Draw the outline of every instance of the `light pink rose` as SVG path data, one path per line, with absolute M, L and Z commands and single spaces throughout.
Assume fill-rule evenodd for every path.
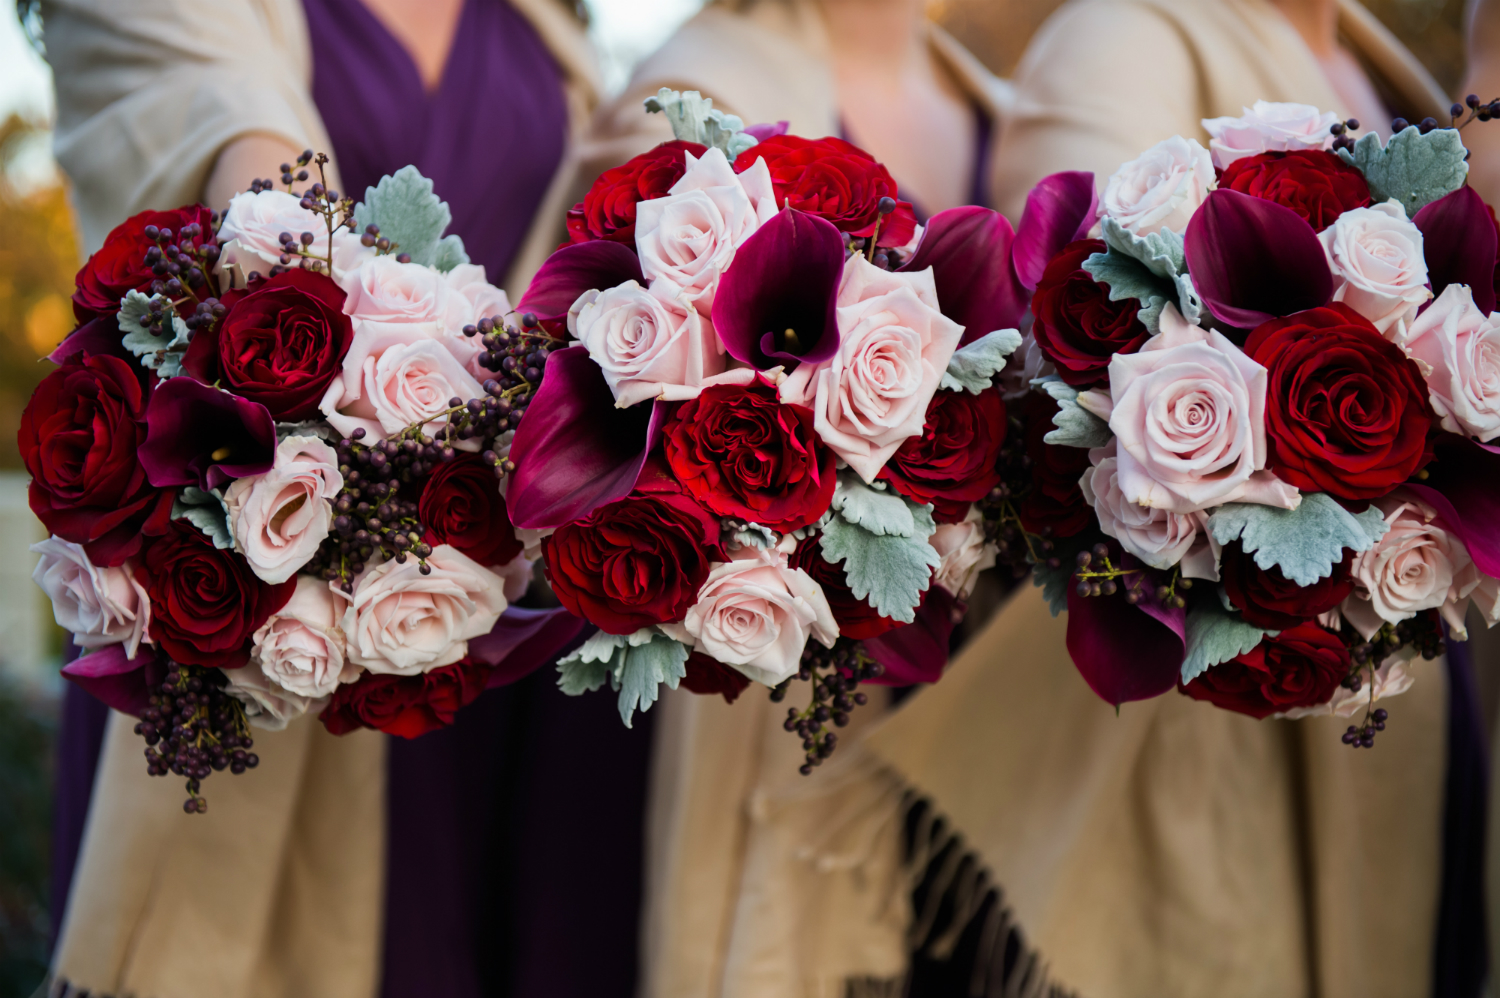
M 477 322 L 480 316 L 471 297 L 465 293 L 473 283 L 473 270 L 464 270 L 456 282 L 432 268 L 410 263 L 401 264 L 390 254 L 370 258 L 340 282 L 347 294 L 344 311 L 350 316 L 357 344 L 361 339 L 374 340 L 393 334 L 431 339 L 444 345 L 462 365 L 476 369 L 476 357 L 484 350 L 478 337 L 464 337 L 462 327 Z M 493 300 L 482 288 L 475 287 L 474 299 Z
M 476 264 L 463 264 L 454 267 L 443 277 L 448 286 L 463 296 L 470 304 L 475 319 L 486 318 L 500 320 L 511 312 L 512 308 L 505 290 L 488 283 L 483 266 Z
M 480 384 L 441 343 L 427 337 L 419 327 L 403 327 L 392 324 L 376 335 L 367 330 L 356 334 L 340 375 L 331 383 L 320 406 L 330 425 L 346 436 L 361 427 L 374 436 L 385 436 L 426 420 L 423 430 L 430 437 L 447 425 L 446 409 L 454 396 L 465 401 L 485 395 Z M 472 446 L 473 441 L 463 441 L 457 446 Z
M 1469 287 L 1452 283 L 1410 326 L 1401 346 L 1421 365 L 1429 390 L 1431 402 L 1445 430 L 1487 442 L 1500 435 L 1500 323 L 1495 316 L 1485 316 L 1474 303 Z
M 259 729 L 275 731 L 284 730 L 289 722 L 310 711 L 319 712 L 326 703 L 322 698 L 310 698 L 290 691 L 271 679 L 253 663 L 239 668 L 222 670 L 228 680 L 225 692 L 239 700 L 244 706 L 247 719 L 252 726 Z
M 855 253 L 846 263 L 836 304 L 840 341 L 837 353 L 830 360 L 816 364 L 801 363 L 780 387 L 782 401 L 808 406 L 814 410 L 816 431 L 835 453 L 868 482 L 872 482 L 884 464 L 908 437 L 922 433 L 927 407 L 963 334 L 963 328 L 939 312 L 932 270 L 895 274 L 876 267 Z
M 1141 235 L 1157 233 L 1163 226 L 1180 233 L 1185 230 L 1191 216 L 1215 187 L 1215 173 L 1208 153 L 1197 141 L 1176 136 L 1155 145 L 1136 159 L 1122 165 L 1109 179 L 1099 203 L 1098 217 L 1111 217 L 1129 231 Z
M 1295 508 L 1300 501 L 1297 491 L 1265 471 L 1266 449 L 1264 418 L 1267 371 L 1219 333 L 1191 325 L 1169 304 L 1162 312 L 1161 331 L 1134 354 L 1116 354 L 1110 361 L 1109 425 L 1118 440 L 1117 485 L 1125 501 L 1177 513 L 1191 513 L 1229 502 L 1253 502 Z
M 1118 484 L 1117 442 L 1112 440 L 1106 447 L 1092 449 L 1089 454 L 1093 467 L 1079 481 L 1085 500 L 1093 507 L 1103 533 L 1118 540 L 1125 551 L 1151 567 L 1164 571 L 1180 564 L 1186 577 L 1218 580 L 1217 545 L 1207 530 L 1207 515 L 1200 511 L 1181 513 L 1145 506 L 1126 500 Z
M 1363 682 L 1357 690 L 1351 690 L 1341 685 L 1337 687 L 1329 702 L 1321 705 L 1297 708 L 1274 715 L 1279 718 L 1295 719 L 1314 716 L 1328 716 L 1351 717 L 1365 710 L 1372 701 L 1368 669 L 1360 672 Z M 1375 671 L 1374 682 L 1374 700 L 1377 701 L 1405 693 L 1413 684 L 1415 679 L 1411 666 L 1416 653 L 1410 645 L 1382 661 Z
M 737 248 L 776 212 L 769 171 L 762 159 L 742 174 L 736 174 L 720 149 L 710 148 L 700 159 L 686 152 L 687 170 L 665 197 L 642 201 L 637 206 L 636 241 L 643 274 L 663 299 L 686 294 L 705 315 L 710 312 L 719 275 L 729 268 Z
M 294 694 L 313 699 L 329 696 L 341 682 L 353 682 L 360 670 L 345 660 L 345 636 L 340 625 L 342 607 L 327 582 L 309 575 L 298 576 L 295 592 L 288 603 L 266 620 L 252 637 L 252 662 L 241 671 L 260 670 L 269 681 Z
M 1388 531 L 1370 550 L 1354 554 L 1351 566 L 1356 591 L 1339 606 L 1344 618 L 1368 640 L 1386 623 L 1398 623 L 1424 610 L 1439 609 L 1447 620 L 1463 629 L 1462 616 L 1469 596 L 1484 578 L 1474 567 L 1466 547 L 1443 523 L 1434 509 L 1401 489 L 1373 502 L 1385 515 Z
M 1337 285 L 1333 300 L 1344 303 L 1373 323 L 1387 338 L 1398 339 L 1401 323 L 1411 324 L 1420 305 L 1431 297 L 1421 231 L 1408 220 L 1400 203 L 1393 200 L 1367 208 L 1357 208 L 1344 212 L 1333 225 L 1318 233 Z
M 508 604 L 504 595 L 505 579 L 447 545 L 439 545 L 426 560 L 432 571 L 423 576 L 414 557 L 402 564 L 392 560 L 369 566 L 357 576 L 342 619 L 349 662 L 375 673 L 411 676 L 459 661 L 467 652 L 467 640 L 489 633 Z
M 30 550 L 41 556 L 32 574 L 33 580 L 51 600 L 57 625 L 73 634 L 76 645 L 87 651 L 122 642 L 128 658 L 136 658 L 141 643 L 151 643 L 147 630 L 150 620 L 150 604 L 145 590 L 135 579 L 128 565 L 117 567 L 101 567 L 93 565 L 81 545 L 54 537 L 30 546 Z
M 1238 159 L 1271 151 L 1288 151 L 1310 149 L 1331 150 L 1333 137 L 1329 129 L 1339 118 L 1332 112 L 1320 112 L 1315 106 L 1292 103 L 1279 103 L 1260 100 L 1251 108 L 1243 108 L 1243 116 L 1239 118 L 1227 117 L 1204 119 L 1201 124 L 1211 137 L 1210 146 L 1214 166 L 1222 170 Z
M 327 224 L 323 218 L 300 207 L 300 200 L 283 191 L 267 191 L 256 194 L 243 192 L 233 197 L 218 236 L 221 250 L 217 265 L 221 275 L 233 274 L 233 287 L 244 287 L 250 273 L 255 272 L 268 276 L 282 254 L 279 234 L 286 231 L 299 238 L 302 232 L 313 232 L 314 239 L 307 252 L 319 259 L 326 259 L 329 240 Z M 334 278 L 339 279 L 358 268 L 365 259 L 374 258 L 374 251 L 362 246 L 358 235 L 340 227 L 333 236 Z M 290 266 L 298 266 L 295 257 Z
M 232 533 L 251 568 L 261 580 L 274 584 L 286 581 L 311 559 L 329 532 L 333 517 L 332 502 L 343 485 L 336 451 L 323 440 L 309 436 L 289 436 L 278 445 L 272 470 L 263 474 L 237 479 L 230 484 L 225 496 Z
M 505 565 L 493 569 L 503 582 L 503 595 L 508 603 L 512 603 L 522 598 L 527 593 L 534 575 L 535 557 L 528 557 L 524 550 Z
M 981 571 L 993 567 L 996 561 L 996 547 L 985 540 L 983 517 L 977 506 L 972 505 L 964 520 L 955 524 L 939 524 L 929 540 L 941 559 L 939 567 L 935 570 L 932 581 L 960 600 L 966 600 L 972 592 Z
M 665 625 L 663 629 L 682 642 L 768 686 L 776 686 L 799 670 L 802 652 L 810 636 L 830 649 L 838 638 L 838 627 L 822 589 L 803 570 L 790 568 L 784 553 L 748 548 L 746 557 L 715 565 L 680 625 Z
M 701 392 L 705 379 L 725 371 L 725 352 L 708 318 L 700 314 L 691 302 L 679 297 L 665 300 L 631 281 L 609 290 L 587 292 L 575 306 L 576 314 L 570 313 L 570 329 L 602 371 L 621 409 L 652 398 L 676 401 L 694 398 Z

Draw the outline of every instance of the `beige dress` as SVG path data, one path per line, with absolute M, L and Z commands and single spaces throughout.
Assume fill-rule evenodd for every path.
M 1416 688 L 1389 704 L 1391 723 L 1373 751 L 1355 752 L 1339 743 L 1344 719 L 1259 722 L 1172 694 L 1115 710 L 1089 692 L 1064 652 L 1065 617 L 1052 618 L 1036 589 L 1015 595 L 952 665 L 946 677 L 887 716 L 867 716 L 863 738 L 847 738 L 830 763 L 806 779 L 796 774 L 800 746 L 779 727 L 782 711 L 751 691 L 735 705 L 680 693 L 665 699 L 660 721 L 648 884 L 645 997 L 897 994 L 910 940 L 927 936 L 907 893 L 927 854 L 903 862 L 900 825 L 912 793 L 929 799 L 981 866 L 946 870 L 960 902 L 998 883 L 1009 908 L 990 912 L 987 940 L 1020 926 L 1028 972 L 976 980 L 976 993 L 1041 994 L 1048 983 L 1094 998 L 1413 996 L 1429 991 L 1440 859 L 1445 684 L 1439 663 L 1420 664 Z M 1042 30 L 1017 79 L 1017 105 L 1003 136 L 999 164 L 1002 201 L 1015 212 L 1031 182 L 1057 169 L 1090 168 L 1104 173 L 1170 134 L 1197 135 L 1201 117 L 1235 114 L 1258 98 L 1339 106 L 1302 40 L 1268 3 L 1237 0 L 1087 0 L 1067 5 Z M 1346 2 L 1339 17 L 1344 40 L 1408 117 L 1437 113 L 1443 98 L 1407 53 L 1360 8 Z

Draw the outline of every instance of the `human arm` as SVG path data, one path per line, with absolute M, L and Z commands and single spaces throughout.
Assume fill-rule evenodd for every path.
M 1500 96 L 1500 0 L 1470 0 L 1468 11 L 1468 69 L 1463 88 L 1464 93 L 1476 93 L 1484 102 Z M 1469 183 L 1490 205 L 1500 203 L 1500 124 L 1475 122 L 1463 130 L 1464 143 L 1471 150 Z

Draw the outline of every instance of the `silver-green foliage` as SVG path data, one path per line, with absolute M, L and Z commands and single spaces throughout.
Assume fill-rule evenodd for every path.
M 223 550 L 233 549 L 234 543 L 227 508 L 218 493 L 204 491 L 194 486 L 185 486 L 174 500 L 171 515 L 172 519 L 185 519 L 210 539 L 216 548 Z
M 1265 636 L 1276 637 L 1280 632 L 1258 628 L 1244 621 L 1240 615 L 1225 608 L 1221 599 L 1202 600 L 1188 614 L 1186 620 L 1186 652 L 1181 668 L 1181 679 L 1184 684 L 1190 682 L 1211 667 L 1234 658 L 1255 648 Z
M 1356 142 L 1352 153 L 1346 149 L 1338 150 L 1338 156 L 1364 173 L 1374 203 L 1382 203 L 1392 198 L 1400 201 L 1409 219 L 1427 204 L 1451 193 L 1464 185 L 1468 170 L 1467 153 L 1457 129 L 1439 127 L 1424 135 L 1413 125 L 1396 134 L 1383 147 L 1376 133 L 1368 132 Z
M 433 182 L 408 165 L 382 178 L 376 186 L 367 188 L 364 201 L 355 206 L 355 220 L 360 229 L 371 224 L 378 226 L 382 236 L 397 244 L 399 252 L 409 254 L 413 263 L 434 267 L 439 261 L 439 245 L 451 220 L 450 208 L 434 193 Z M 451 266 L 468 260 L 460 240 L 443 248 L 442 260 Z
M 744 132 L 744 123 L 739 117 L 714 109 L 712 98 L 705 98 L 697 91 L 679 92 L 663 86 L 655 96 L 646 98 L 644 104 L 647 113 L 665 113 L 677 140 L 694 142 L 713 148 L 719 148 L 731 162 L 743 151 L 757 144 L 755 137 Z
M 906 623 L 915 620 L 915 610 L 930 583 L 931 574 L 942 562 L 929 540 L 935 529 L 931 506 L 915 504 L 894 493 L 873 488 L 848 471 L 841 476 L 829 515 L 819 538 L 822 556 L 829 562 L 842 565 L 853 596 L 866 602 L 881 614 Z
M 1370 549 L 1389 529 L 1379 509 L 1373 506 L 1358 514 L 1352 514 L 1324 493 L 1303 493 L 1297 510 L 1289 510 L 1261 504 L 1233 503 L 1220 507 L 1209 519 L 1208 528 L 1220 545 L 1239 540 L 1245 553 L 1252 553 L 1256 564 L 1265 571 L 1277 566 L 1286 578 L 1302 587 L 1331 575 L 1334 565 L 1342 560 L 1345 547 L 1358 553 Z
M 645 711 L 658 700 L 661 684 L 675 690 L 686 673 L 685 666 L 690 650 L 678 641 L 648 629 L 629 635 L 615 635 L 597 632 L 578 649 L 558 661 L 559 687 L 566 695 L 577 695 L 599 689 L 607 680 L 618 695 L 618 709 L 626 728 L 631 727 L 635 710 Z
M 1017 329 L 992 331 L 955 351 L 939 383 L 939 389 L 956 391 L 965 390 L 977 395 L 989 388 L 1006 363 L 1007 359 L 1021 344 L 1022 338 Z
M 1086 448 L 1102 447 L 1113 437 L 1107 422 L 1082 407 L 1077 401 L 1079 391 L 1054 375 L 1034 380 L 1033 385 L 1051 396 L 1060 407 L 1053 417 L 1053 423 L 1056 428 L 1048 432 L 1043 439 L 1048 444 Z

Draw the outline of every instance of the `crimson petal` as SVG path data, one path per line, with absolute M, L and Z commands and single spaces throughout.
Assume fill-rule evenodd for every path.
M 1494 448 L 1451 433 L 1440 433 L 1433 442 L 1437 458 L 1426 466 L 1427 478 L 1421 483 L 1408 483 L 1405 487 L 1437 510 L 1448 526 L 1464 543 L 1478 568 L 1487 575 L 1500 578 L 1500 453 Z
M 1029 193 L 1011 251 L 1012 265 L 1021 284 L 1028 290 L 1034 290 L 1039 283 L 1048 262 L 1068 244 L 1086 236 L 1094 221 L 1098 202 L 1093 173 L 1084 171 L 1064 171 L 1044 177 Z
M 931 585 L 917 611 L 914 621 L 863 641 L 867 653 L 885 668 L 881 677 L 866 681 L 876 685 L 905 686 L 920 683 L 935 683 L 940 679 L 948 662 L 950 637 L 955 623 L 955 610 L 962 611 L 964 605 L 939 585 Z
M 1424 250 L 1432 290 L 1436 298 L 1450 284 L 1464 284 L 1470 287 L 1475 304 L 1487 315 L 1496 309 L 1494 274 L 1499 240 L 1485 203 L 1472 187 L 1465 186 L 1421 208 L 1412 221 L 1423 234 Z
M 542 383 L 527 408 L 513 442 L 510 457 L 517 466 L 510 478 L 506 499 L 513 524 L 524 529 L 554 528 L 584 517 L 597 508 L 631 493 L 658 435 L 669 406 L 660 402 L 619 409 L 601 371 L 581 346 L 560 349 L 548 358 Z
M 138 455 L 152 485 L 159 488 L 194 484 L 206 490 L 220 487 L 235 478 L 264 473 L 272 468 L 277 441 L 274 422 L 268 410 L 262 405 L 203 384 L 190 377 L 175 377 L 159 383 L 153 393 L 146 412 L 147 436 Z M 227 456 L 217 459 L 213 456 L 227 450 Z
M 512 684 L 566 654 L 594 632 L 596 628 L 562 608 L 534 609 L 510 606 L 503 613 L 490 633 L 468 641 L 468 658 L 494 667 L 487 682 L 490 688 Z
M 550 255 L 533 278 L 517 306 L 517 312 L 535 314 L 540 321 L 554 326 L 564 320 L 570 308 L 582 294 L 590 290 L 612 288 L 631 280 L 645 283 L 637 255 L 630 247 L 608 240 L 593 240 L 561 247 Z
M 732 266 L 721 276 L 712 311 L 712 322 L 729 355 L 763 370 L 780 365 L 791 368 L 803 361 L 818 363 L 832 358 L 839 344 L 836 316 L 836 297 L 845 259 L 843 238 L 836 227 L 826 220 L 788 207 L 764 224 L 737 249 Z M 785 330 L 795 330 L 796 344 L 788 344 Z
M 62 668 L 62 675 L 111 708 L 131 716 L 140 716 L 148 705 L 153 689 L 163 681 L 166 671 L 153 652 L 146 650 L 129 660 L 122 644 L 115 644 L 98 649 L 71 662 Z
M 1155 697 L 1175 688 L 1185 653 L 1185 616 L 1182 610 L 1169 610 L 1154 603 L 1128 604 L 1122 596 L 1081 597 L 1069 586 L 1066 645 L 1076 667 L 1093 691 L 1108 703 L 1116 704 Z
M 1322 246 L 1312 225 L 1288 207 L 1227 188 L 1213 191 L 1190 219 L 1185 235 L 1185 257 L 1197 293 L 1215 317 L 1232 326 L 1249 330 L 1270 319 L 1325 305 L 1335 289 Z
M 1016 237 L 1005 216 L 984 207 L 967 206 L 942 211 L 931 218 L 914 256 L 899 268 L 903 271 L 919 271 L 932 266 L 940 308 L 944 315 L 966 327 L 960 344 L 966 344 L 999 329 L 1016 328 L 1029 303 L 1030 295 L 1012 270 L 1012 248 Z

